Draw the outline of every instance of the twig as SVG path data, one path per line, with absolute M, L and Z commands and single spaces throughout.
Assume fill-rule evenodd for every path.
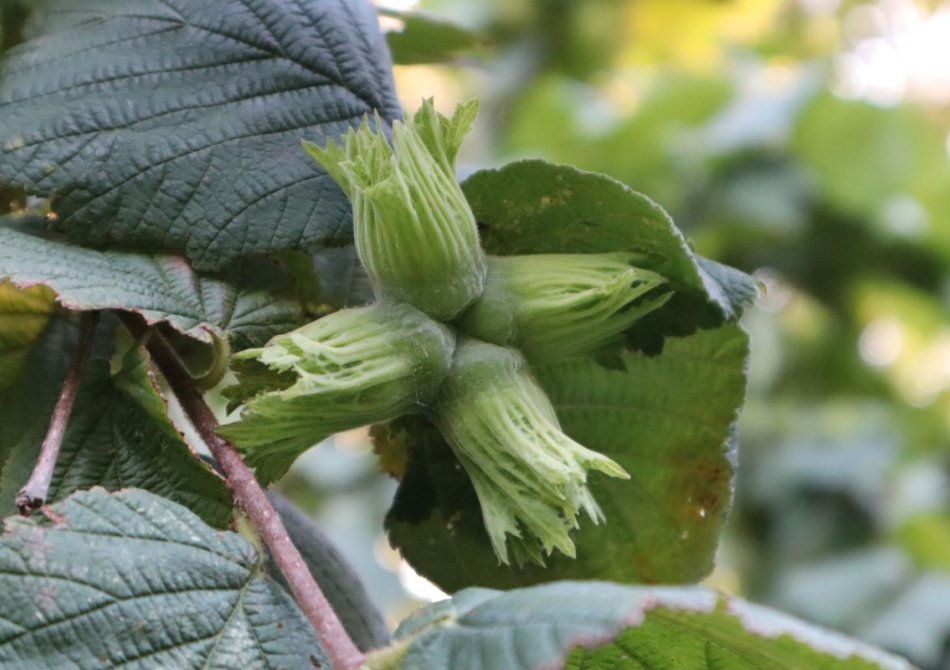
M 311 623 L 323 648 L 328 654 L 333 670 L 355 670 L 364 662 L 364 656 L 350 638 L 289 536 L 279 516 L 252 472 L 232 445 L 215 432 L 218 422 L 170 344 L 160 333 L 153 331 L 148 339 L 147 348 L 153 360 L 176 396 L 189 419 L 210 450 L 227 477 L 227 484 L 237 504 L 246 514 L 259 533 L 289 585 L 297 602 Z M 127 319 L 126 324 L 137 337 L 142 331 L 142 325 Z
M 70 363 L 59 397 L 53 411 L 48 429 L 42 444 L 39 457 L 27 483 L 18 493 L 14 500 L 19 513 L 28 517 L 43 505 L 48 495 L 52 477 L 75 401 L 80 381 L 81 369 L 89 353 L 98 320 L 98 312 L 83 312 L 81 319 L 79 343 Z

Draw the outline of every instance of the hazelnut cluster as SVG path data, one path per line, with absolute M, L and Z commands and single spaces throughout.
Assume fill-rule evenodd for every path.
M 639 318 L 663 305 L 670 295 L 662 276 L 636 267 L 627 254 L 548 254 L 490 257 L 482 249 L 474 216 L 455 178 L 455 157 L 478 109 L 475 102 L 459 106 L 450 119 L 436 112 L 430 99 L 411 119 L 393 124 L 391 143 L 378 117 L 350 130 L 341 143 L 305 147 L 341 186 L 353 205 L 356 249 L 375 290 L 377 301 L 369 306 L 337 311 L 297 330 L 277 336 L 264 347 L 241 352 L 234 358 L 246 392 L 240 421 L 221 427 L 221 432 L 243 449 L 263 480 L 278 477 L 300 453 L 335 432 L 390 420 L 407 413 L 422 413 L 438 427 L 473 483 L 493 550 L 503 563 L 543 562 L 555 549 L 571 557 L 576 552 L 570 533 L 584 513 L 595 523 L 604 518 L 586 483 L 591 470 L 622 479 L 629 476 L 615 461 L 572 440 L 563 432 L 551 402 L 531 373 L 531 364 L 594 353 L 612 345 Z

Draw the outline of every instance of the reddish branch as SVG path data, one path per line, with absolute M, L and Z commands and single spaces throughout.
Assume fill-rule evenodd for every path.
M 80 382 L 81 370 L 90 350 L 98 318 L 98 312 L 84 312 L 81 318 L 80 335 L 78 346 L 73 356 L 58 399 L 53 411 L 49 426 L 41 447 L 39 458 L 28 481 L 15 497 L 15 504 L 20 514 L 28 517 L 45 503 L 67 426 L 72 412 Z
M 252 472 L 232 445 L 215 432 L 218 422 L 197 388 L 195 383 L 166 339 L 159 332 L 152 332 L 148 340 L 147 348 L 158 368 L 167 381 L 196 430 L 208 446 L 227 478 L 227 484 L 237 504 L 247 515 L 269 549 L 276 563 L 290 586 L 297 602 L 310 621 L 335 670 L 354 670 L 362 664 L 364 656 L 357 648 L 345 630 L 285 529 L 279 516 Z M 141 335 L 143 329 L 127 321 L 136 336 Z

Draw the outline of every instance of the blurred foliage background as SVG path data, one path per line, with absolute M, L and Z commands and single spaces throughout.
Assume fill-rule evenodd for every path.
M 539 157 L 609 174 L 648 195 L 668 209 L 701 253 L 755 274 L 768 291 L 745 321 L 752 335 L 751 384 L 739 427 L 740 460 L 736 505 L 711 584 L 880 644 L 929 669 L 950 668 L 950 94 L 950 2 L 811 0 L 422 0 L 381 5 L 395 55 L 397 85 L 408 111 L 431 95 L 443 111 L 476 96 L 483 109 L 461 160 L 468 171 L 525 157 Z M 344 545 L 393 617 L 434 593 L 390 552 L 377 529 L 393 487 L 374 475 L 375 460 L 359 434 L 306 458 L 283 484 Z M 447 25 L 405 19 L 404 11 L 418 11 Z
M 391 0 L 379 6 L 397 58 L 396 83 L 408 111 L 432 95 L 442 112 L 476 96 L 483 109 L 461 159 L 467 171 L 533 156 L 609 174 L 658 201 L 687 233 L 700 253 L 755 274 L 767 291 L 744 321 L 752 336 L 749 394 L 740 419 L 736 505 L 711 584 L 866 639 L 907 656 L 926 670 L 950 667 L 950 134 L 950 2 L 901 0 L 492 0 Z M 396 484 L 380 474 L 365 432 L 353 432 L 305 455 L 279 486 L 313 516 L 359 571 L 392 622 L 439 593 L 400 562 L 380 530 Z M 416 10 L 445 24 L 410 18 Z

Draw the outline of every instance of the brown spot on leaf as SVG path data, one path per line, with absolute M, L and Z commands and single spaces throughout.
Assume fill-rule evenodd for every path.
M 44 505 L 41 509 L 42 514 L 53 523 L 54 527 L 59 528 L 67 528 L 67 520 L 65 516 L 58 513 L 50 506 Z

